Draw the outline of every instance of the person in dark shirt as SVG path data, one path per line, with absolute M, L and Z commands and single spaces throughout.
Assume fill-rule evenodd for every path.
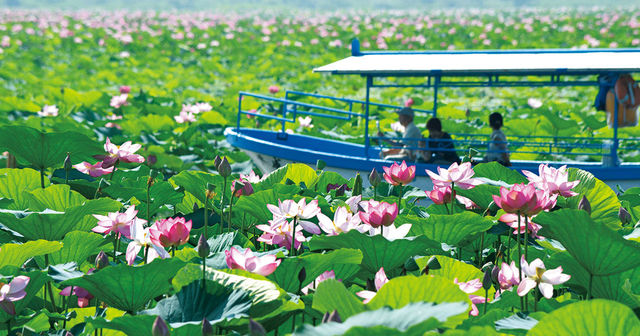
M 427 121 L 426 127 L 429 132 L 428 147 L 422 151 L 422 158 L 425 163 L 446 164 L 450 164 L 454 162 L 460 163 L 460 159 L 455 151 L 455 147 L 450 135 L 442 130 L 441 122 L 438 118 L 434 117 Z

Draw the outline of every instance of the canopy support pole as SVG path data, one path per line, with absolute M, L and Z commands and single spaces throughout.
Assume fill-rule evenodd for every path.
M 369 149 L 370 145 L 369 132 L 369 116 L 370 94 L 370 89 L 373 83 L 373 79 L 370 75 L 366 77 L 366 86 L 365 109 L 365 158 L 369 159 Z
M 434 80 L 433 89 L 434 87 L 433 105 L 433 109 L 432 113 L 433 117 L 436 117 L 437 113 L 438 93 L 438 89 L 440 81 L 440 76 L 435 76 Z
M 613 166 L 618 166 L 618 157 L 617 153 L 619 145 L 618 134 L 618 127 L 619 117 L 618 119 L 619 107 L 618 109 L 619 100 L 616 92 L 613 89 L 614 93 L 614 109 L 613 132 L 613 143 L 611 149 L 610 155 L 611 161 Z

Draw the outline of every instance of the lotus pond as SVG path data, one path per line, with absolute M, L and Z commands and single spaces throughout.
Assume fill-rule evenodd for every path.
M 578 169 L 546 167 L 523 175 L 495 163 L 444 167 L 429 174 L 435 189 L 423 191 L 410 185 L 416 167 L 402 163 L 347 179 L 318 165 L 290 164 L 271 172 L 256 172 L 246 155 L 225 143 L 222 131 L 235 121 L 238 91 L 245 90 L 280 96 L 286 88 L 362 99 L 363 80 L 355 77 L 326 78 L 309 70 L 348 55 L 348 40 L 357 35 L 366 49 L 446 49 L 580 47 L 630 47 L 640 45 L 637 10 L 594 9 L 586 10 L 503 12 L 481 11 L 315 15 L 303 17 L 200 13 L 0 12 L 0 149 L 4 152 L 0 180 L 0 335 L 195 335 L 234 334 L 269 335 L 636 335 L 640 333 L 640 187 L 615 191 L 589 173 Z M 506 115 L 506 131 L 514 134 L 612 136 L 603 116 L 591 107 L 596 88 L 550 89 L 445 89 L 441 113 L 445 130 L 463 133 L 488 133 L 487 109 Z M 302 119 L 290 131 L 361 141 L 361 125 Z M 429 109 L 428 91 L 374 90 L 374 100 L 401 105 L 410 97 L 415 107 Z M 395 121 L 392 111 L 376 111 L 386 128 Z M 243 126 L 278 127 L 262 120 L 245 118 Z M 639 127 L 621 129 L 622 136 L 639 136 Z M 635 160 L 638 153 L 624 152 L 624 160 Z

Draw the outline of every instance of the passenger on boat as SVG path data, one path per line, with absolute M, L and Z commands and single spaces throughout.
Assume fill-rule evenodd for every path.
M 442 126 L 441 122 L 438 118 L 434 117 L 427 121 L 426 127 L 429 132 L 428 145 L 428 149 L 420 151 L 422 157 L 421 161 L 428 163 L 441 164 L 450 164 L 454 162 L 460 163 L 460 159 L 456 153 L 453 141 L 448 133 L 442 131 Z M 424 141 L 420 142 L 420 147 L 424 147 L 425 143 Z
M 396 111 L 399 122 L 404 128 L 404 131 L 402 135 L 402 140 L 394 141 L 390 139 L 384 139 L 384 134 L 380 131 L 378 131 L 378 136 L 382 138 L 386 142 L 394 146 L 403 148 L 394 148 L 386 149 L 381 152 L 381 157 L 390 160 L 400 160 L 415 161 L 419 141 L 422 137 L 420 130 L 415 125 L 413 122 L 414 118 L 414 111 L 409 107 L 405 107 Z
M 486 162 L 496 161 L 505 166 L 511 166 L 511 164 L 509 156 L 507 139 L 505 135 L 501 130 L 503 123 L 503 119 L 500 113 L 495 112 L 489 115 L 489 123 L 493 131 L 490 137 L 490 141 L 488 145 L 488 150 L 484 160 Z

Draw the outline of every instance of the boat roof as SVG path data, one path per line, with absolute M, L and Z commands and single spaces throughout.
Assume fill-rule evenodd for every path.
M 357 74 L 377 77 L 394 76 L 455 76 L 528 75 L 591 75 L 595 74 L 640 72 L 640 48 L 610 49 L 550 49 L 439 51 L 360 52 L 357 42 L 352 44 L 352 56 L 314 69 L 314 72 L 326 72 L 334 74 Z

